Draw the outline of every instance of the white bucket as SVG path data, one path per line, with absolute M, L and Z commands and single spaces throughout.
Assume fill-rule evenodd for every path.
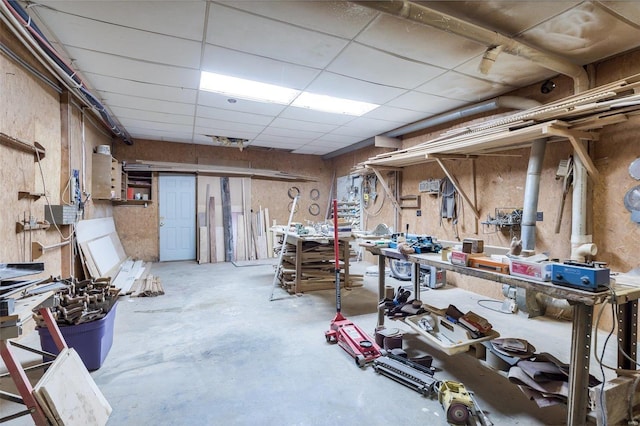
M 96 153 L 107 155 L 111 155 L 110 150 L 110 146 L 108 145 L 98 145 L 96 149 Z

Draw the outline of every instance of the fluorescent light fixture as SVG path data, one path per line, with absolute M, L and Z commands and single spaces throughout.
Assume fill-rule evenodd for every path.
M 366 114 L 379 106 L 379 105 L 363 102 L 323 95 L 306 92 L 303 92 L 293 101 L 292 106 L 327 112 L 347 115 L 360 116 Z
M 275 85 L 218 74 L 202 71 L 201 73 L 200 90 L 210 91 L 244 99 L 273 103 L 288 105 L 300 94 L 300 91 Z
M 357 116 L 366 114 L 380 105 L 306 92 L 275 85 L 203 71 L 201 73 L 200 90 L 208 91 L 223 94 L 231 97 L 293 106 L 326 112 Z

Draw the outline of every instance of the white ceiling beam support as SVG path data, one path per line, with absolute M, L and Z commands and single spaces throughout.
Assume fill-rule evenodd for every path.
M 586 70 L 582 67 L 573 63 L 558 55 L 542 51 L 496 32 L 428 8 L 422 5 L 402 0 L 372 1 L 354 1 L 354 3 L 415 22 L 442 30 L 483 44 L 492 49 L 500 47 L 502 52 L 525 58 L 543 67 L 571 77 L 574 81 L 574 90 L 576 94 L 589 89 L 589 80 Z
M 397 211 L 401 211 L 401 207 L 395 196 L 390 189 L 386 181 L 378 169 L 373 167 L 369 167 L 375 174 L 382 186 L 386 194 L 391 201 Z
M 467 194 L 462 189 L 459 183 L 455 177 L 447 168 L 444 164 L 441 158 L 440 159 L 438 155 L 430 154 L 425 157 L 431 159 L 435 159 L 441 168 L 452 183 L 457 191 L 459 192 L 465 201 L 469 206 L 477 219 L 480 219 L 480 215 L 476 207 Z

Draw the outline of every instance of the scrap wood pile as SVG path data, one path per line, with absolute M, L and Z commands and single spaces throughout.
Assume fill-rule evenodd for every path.
M 56 295 L 59 301 L 58 305 L 51 309 L 52 316 L 59 325 L 75 325 L 98 320 L 104 318 L 117 301 L 120 289 L 113 286 L 110 279 L 88 279 L 79 281 L 75 279 L 69 278 L 64 280 L 56 279 L 53 281 L 62 284 L 60 289 L 56 291 Z M 46 327 L 42 317 L 38 312 L 34 312 L 34 318 L 38 327 Z
M 326 290 L 335 288 L 335 266 L 333 244 L 329 245 L 314 241 L 303 241 L 301 254 L 296 252 L 296 245 L 287 243 L 283 255 L 281 267 L 277 274 L 282 287 L 292 294 L 318 290 Z M 348 288 L 363 286 L 363 275 L 346 274 L 344 262 L 340 262 L 340 278 L 342 287 Z M 340 252 L 344 253 L 344 241 L 340 241 Z M 296 270 L 297 256 L 300 265 L 299 276 Z
M 136 280 L 130 290 L 131 297 L 152 297 L 162 295 L 164 295 L 164 290 L 161 284 L 159 277 L 151 275 Z

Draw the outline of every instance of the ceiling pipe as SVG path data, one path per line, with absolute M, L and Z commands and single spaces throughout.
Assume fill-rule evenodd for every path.
M 491 52 L 496 52 L 496 47 L 500 51 L 528 59 L 543 67 L 571 77 L 574 81 L 575 94 L 588 89 L 589 81 L 586 69 L 552 53 L 545 52 L 510 38 L 499 33 L 428 8 L 422 5 L 402 0 L 389 0 L 387 1 L 354 1 L 354 3 L 421 24 L 436 28 L 486 45 Z
M 435 126 L 443 124 L 460 119 L 502 108 L 524 110 L 536 107 L 541 104 L 537 101 L 515 96 L 501 96 L 478 103 L 462 107 L 403 126 L 383 134 L 382 136 L 395 137 L 401 136 Z
M 503 108 L 519 110 L 524 110 L 536 107 L 541 104 L 537 101 L 515 96 L 500 96 L 491 99 L 445 112 L 395 129 L 380 135 L 390 137 L 399 137 L 407 134 L 468 117 L 478 114 L 484 113 Z M 326 160 L 373 145 L 375 142 L 375 138 L 368 138 L 357 143 L 326 154 L 322 158 Z

